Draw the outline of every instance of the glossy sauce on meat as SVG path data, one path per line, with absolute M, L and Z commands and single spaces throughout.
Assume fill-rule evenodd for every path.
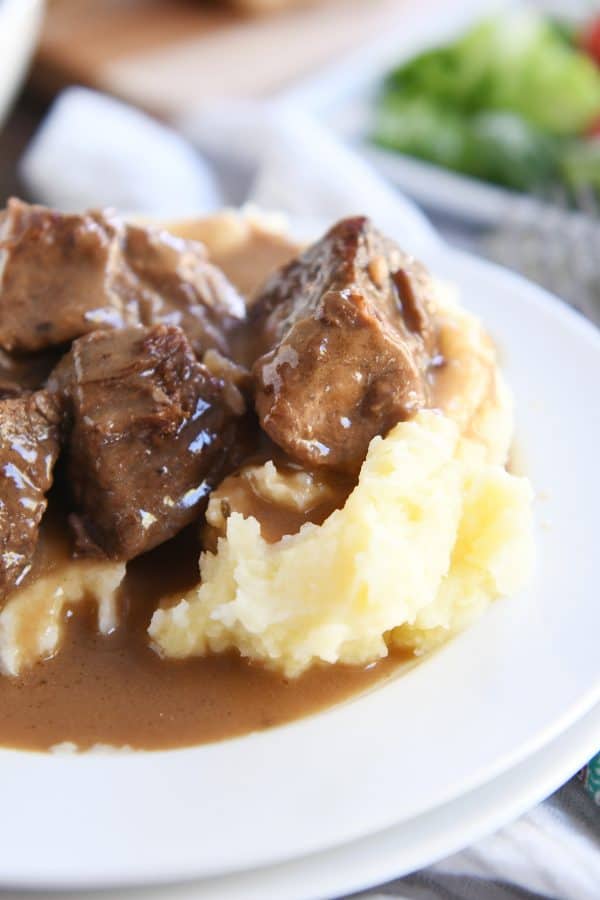
M 256 384 L 255 405 L 262 429 L 293 458 L 302 463 L 351 474 L 358 473 L 372 437 L 387 433 L 393 425 L 406 419 L 430 404 L 428 371 L 432 358 L 437 355 L 437 338 L 432 306 L 432 285 L 423 267 L 377 231 L 365 216 L 341 221 L 288 265 L 271 275 L 258 295 L 249 313 L 249 329 L 263 341 L 252 369 Z
M 159 325 L 152 328 L 127 328 L 114 333 L 101 330 L 76 340 L 60 368 L 67 364 L 66 389 L 73 425 L 67 449 L 69 481 L 77 512 L 72 516 L 82 547 L 94 547 L 112 558 L 129 560 L 171 537 L 201 514 L 208 493 L 234 467 L 245 449 L 244 418 L 229 407 L 223 381 L 214 377 L 196 358 L 181 328 Z
M 29 570 L 34 555 L 40 522 L 47 506 L 46 494 L 52 484 L 54 466 L 59 452 L 59 440 L 62 411 L 59 401 L 46 391 L 40 391 L 0 400 L 0 598 L 21 582 Z
M 196 353 L 215 347 L 226 352 L 228 347 L 227 331 L 233 322 L 244 315 L 244 302 L 224 273 L 208 262 L 203 245 L 179 239 L 160 230 L 126 224 L 109 212 L 92 212 L 84 214 L 65 214 L 12 199 L 0 221 L 0 347 L 6 351 L 33 352 L 54 347 L 96 330 L 117 329 L 130 325 L 176 324 L 185 329 Z

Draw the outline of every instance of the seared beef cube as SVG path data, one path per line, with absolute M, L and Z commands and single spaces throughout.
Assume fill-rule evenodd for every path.
M 208 261 L 206 251 L 201 243 L 181 239 L 156 229 L 127 226 L 124 247 L 125 258 L 139 284 L 140 319 L 146 325 L 162 323 L 181 326 L 199 358 L 210 347 L 227 353 L 228 347 L 227 334 L 236 323 L 245 318 L 245 304 L 241 297 L 222 272 Z
M 59 451 L 61 412 L 58 400 L 45 390 L 0 401 L 0 596 L 4 596 L 22 581 L 30 568 L 38 536 L 39 525 L 47 505 L 46 494 L 52 484 L 53 470 Z
M 208 262 L 203 244 L 174 237 L 162 231 L 125 224 L 113 214 L 96 212 L 79 215 L 66 215 L 38 206 L 30 206 L 14 199 L 9 204 L 0 227 L 0 347 L 10 351 L 27 352 L 62 344 L 95 330 L 162 323 L 180 325 L 188 336 L 198 357 L 209 348 L 228 352 L 228 331 L 246 315 L 243 300 L 221 271 Z
M 126 286 L 119 262 L 119 249 L 117 231 L 107 220 L 89 215 L 64 215 L 41 207 L 28 205 L 13 199 L 9 203 L 0 231 L 0 346 L 6 350 L 32 351 L 67 342 L 76 337 L 100 327 L 122 327 L 137 320 L 137 309 L 130 296 L 131 289 Z
M 430 282 L 425 270 L 391 241 L 381 236 L 366 218 L 353 218 L 338 223 L 318 242 L 270 278 L 251 309 L 250 324 L 261 354 L 252 368 L 256 383 L 256 406 L 262 427 L 277 444 L 302 463 L 350 472 L 359 470 L 371 439 L 418 412 L 429 400 L 427 369 L 435 350 L 436 336 L 430 306 Z
M 72 519 L 82 553 L 102 552 L 115 559 L 129 559 L 170 538 L 196 518 L 211 489 L 237 462 L 237 454 L 245 426 L 245 418 L 229 406 L 225 382 L 215 377 L 196 359 L 183 332 L 178 328 L 161 325 L 150 328 L 132 328 L 114 332 L 96 332 L 75 341 L 70 354 L 71 385 L 65 375 L 66 363 L 62 363 L 54 385 L 67 385 L 66 397 L 72 408 L 72 428 L 68 467 L 69 478 L 78 512 Z

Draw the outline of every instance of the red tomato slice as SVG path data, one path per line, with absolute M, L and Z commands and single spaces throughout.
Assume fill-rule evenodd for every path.
M 587 24 L 580 36 L 579 42 L 581 47 L 600 65 L 600 15 Z
M 585 130 L 585 134 L 590 137 L 600 137 L 600 115 L 589 124 Z

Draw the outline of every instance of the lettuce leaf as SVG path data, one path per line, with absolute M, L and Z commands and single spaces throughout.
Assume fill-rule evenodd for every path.
M 560 163 L 561 173 L 565 182 L 573 191 L 576 196 L 579 189 L 592 187 L 600 194 L 600 138 L 584 140 L 575 140 L 568 143 L 561 157 Z
M 547 135 L 516 114 L 501 112 L 484 112 L 466 116 L 444 106 L 440 102 L 419 98 L 389 96 L 380 106 L 376 116 L 373 138 L 378 144 L 465 174 L 500 184 L 518 190 L 537 188 L 542 189 L 558 175 L 558 164 L 563 142 Z
M 495 110 L 515 113 L 539 129 L 553 135 L 574 135 L 583 132 L 600 112 L 600 72 L 590 58 L 568 43 L 552 21 L 532 11 L 514 11 L 481 23 L 453 44 L 425 52 L 394 71 L 385 81 L 384 96 L 408 96 L 426 99 L 467 116 L 485 110 Z

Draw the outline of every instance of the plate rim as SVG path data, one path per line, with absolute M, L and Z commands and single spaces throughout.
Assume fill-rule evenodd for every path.
M 569 780 L 593 756 L 600 744 L 600 703 L 568 730 L 527 759 L 491 781 L 417 818 L 342 846 L 276 865 L 175 885 L 154 885 L 149 888 L 133 889 L 126 900 L 168 900 L 180 900 L 262 900 L 266 896 L 277 896 L 278 900 L 320 900 L 324 897 L 340 896 L 370 889 L 422 869 L 456 853 L 511 823 L 548 797 Z M 414 829 L 430 826 L 431 836 L 414 843 Z M 453 818 L 445 827 L 440 828 L 440 815 Z M 301 878 L 302 892 L 296 889 Z M 94 900 L 91 896 L 79 900 Z M 515 780 L 519 786 L 515 792 Z
M 536 752 L 568 728 L 600 700 L 600 681 L 564 714 L 556 719 L 533 739 L 503 757 L 469 780 L 464 781 L 453 791 L 417 811 L 409 811 L 403 819 L 409 818 L 450 801 L 499 776 Z M 521 286 L 528 293 L 530 302 L 547 310 L 549 305 L 553 314 L 566 322 L 587 340 L 591 340 L 596 351 L 600 350 L 600 331 L 556 298 L 517 275 L 488 262 L 454 249 L 432 248 L 432 253 L 444 253 L 484 272 Z M 3 882 L 21 886 L 93 887 L 139 883 L 141 879 L 147 879 L 147 859 L 144 859 L 142 868 L 130 867 L 127 874 L 122 872 L 102 873 L 87 875 L 72 875 L 66 880 L 54 874 L 38 872 L 32 880 L 31 870 L 21 872 L 21 876 L 0 871 Z M 305 727 L 307 722 L 318 723 L 324 717 L 331 716 L 342 708 L 347 709 L 359 700 L 353 700 L 347 704 L 271 731 L 251 735 L 220 744 L 218 748 L 227 748 L 241 743 L 246 746 L 264 739 L 277 741 L 292 730 Z M 134 756 L 110 757 L 112 764 L 105 766 L 109 771 L 114 768 L 126 770 L 134 758 L 136 768 L 145 759 L 166 756 L 174 760 L 181 759 L 181 754 L 197 754 L 206 748 L 196 748 L 157 754 L 138 754 Z M 156 866 L 149 878 L 153 882 L 217 874 L 204 870 L 200 872 L 197 864 L 191 860 L 187 869 L 180 867 L 177 872 L 156 870 Z M 381 827 L 361 826 L 359 830 L 346 829 L 339 839 L 328 843 L 329 847 L 340 845 L 393 824 L 386 820 Z M 53 767 L 64 757 L 49 757 L 4 750 L 0 757 L 6 761 L 9 756 L 18 757 L 21 765 L 24 757 L 35 760 L 35 768 L 47 766 L 50 761 Z M 71 770 L 83 770 L 99 757 L 83 755 L 69 760 Z M 269 859 L 260 858 L 252 865 L 265 865 L 285 858 L 276 856 Z M 308 845 L 309 849 L 303 848 L 286 857 L 303 855 L 321 848 Z M 242 860 L 239 865 L 228 870 L 250 868 L 248 860 Z
M 368 141 L 368 124 L 371 120 L 373 100 L 384 78 L 392 69 L 427 49 L 438 46 L 463 34 L 477 21 L 511 4 L 510 0 L 464 0 L 459 9 L 452 10 L 447 4 L 435 3 L 435 18 L 431 21 L 430 9 L 408 8 L 411 15 L 403 32 L 379 36 L 361 48 L 280 92 L 278 98 L 323 119 L 341 139 L 352 144 L 365 159 L 409 196 L 429 210 L 463 220 L 469 225 L 490 226 L 499 224 L 512 214 L 522 212 L 525 205 L 535 205 L 535 195 L 530 192 L 511 189 L 493 182 L 460 173 L 428 161 Z

